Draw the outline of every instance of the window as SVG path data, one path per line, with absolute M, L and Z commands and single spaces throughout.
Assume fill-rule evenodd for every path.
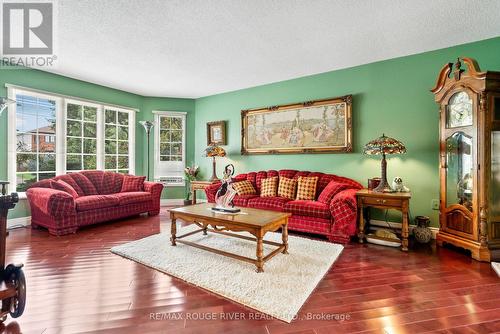
M 128 173 L 129 167 L 129 113 L 114 109 L 105 109 L 105 169 L 119 172 Z
M 18 191 L 24 192 L 30 185 L 40 180 L 56 176 L 56 156 L 55 145 L 56 123 L 56 101 L 51 99 L 20 94 L 16 94 L 15 98 L 17 102 L 17 111 L 15 120 L 16 138 L 15 149 L 16 157 L 15 161 L 16 169 L 15 177 Z M 46 141 L 49 137 L 53 141 Z
M 10 97 L 18 102 L 9 106 L 8 121 L 8 175 L 11 182 L 11 191 L 24 192 L 32 184 L 40 180 L 75 171 L 100 169 L 134 174 L 135 120 L 135 111 L 128 109 L 108 106 L 93 102 L 81 101 L 68 97 L 22 89 L 7 85 Z
M 178 181 L 166 183 L 179 185 L 183 185 L 183 180 L 185 164 L 185 133 L 186 113 L 178 112 L 154 111 L 155 115 L 155 179 L 160 180 L 176 180 Z
M 66 171 L 94 170 L 97 169 L 97 121 L 98 107 L 72 103 L 67 103 L 66 110 Z

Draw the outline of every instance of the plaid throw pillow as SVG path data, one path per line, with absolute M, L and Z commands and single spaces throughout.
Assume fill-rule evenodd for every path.
M 146 177 L 144 176 L 139 176 L 125 175 L 123 181 L 121 191 L 122 192 L 137 192 L 144 191 L 144 182 Z
M 275 177 L 267 178 L 262 180 L 261 187 L 261 192 L 260 197 L 275 197 L 277 194 L 278 177 L 276 175 Z
M 315 198 L 318 177 L 305 177 L 299 176 L 298 179 L 298 187 L 296 200 L 314 200 Z
M 349 185 L 332 180 L 328 184 L 321 193 L 318 198 L 318 201 L 326 204 L 330 204 L 331 201 L 336 194 L 350 187 Z
M 279 178 L 278 196 L 294 200 L 296 196 L 297 184 L 297 180 L 291 179 L 284 177 Z
M 51 179 L 51 185 L 53 189 L 63 191 L 71 195 L 75 199 L 79 197 L 78 193 L 67 183 L 62 180 L 52 181 Z
M 245 181 L 236 182 L 232 184 L 232 185 L 234 189 L 237 193 L 239 195 L 255 195 L 256 191 L 251 182 L 247 180 L 243 180 Z

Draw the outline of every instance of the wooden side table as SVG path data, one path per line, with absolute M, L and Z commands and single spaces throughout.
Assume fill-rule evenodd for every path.
M 191 181 L 191 190 L 193 198 L 192 199 L 192 203 L 195 204 L 196 204 L 196 191 L 199 190 L 203 190 L 208 186 L 212 184 L 212 181 L 196 180 L 195 181 Z
M 365 235 L 365 218 L 363 214 L 364 208 L 373 207 L 383 209 L 394 209 L 402 212 L 402 229 L 401 233 L 402 237 L 402 242 L 401 251 L 408 251 L 409 221 L 409 202 L 411 198 L 411 193 L 404 192 L 388 193 L 379 193 L 366 189 L 362 189 L 356 193 L 358 206 L 359 228 L 358 238 L 360 243 L 363 243 Z

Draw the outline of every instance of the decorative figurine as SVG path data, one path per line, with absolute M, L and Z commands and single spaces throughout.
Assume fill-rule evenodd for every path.
M 222 183 L 216 194 L 215 199 L 216 206 L 211 209 L 214 211 L 229 213 L 236 213 L 240 212 L 240 209 L 234 208 L 234 205 L 232 201 L 235 195 L 237 194 L 232 185 L 233 181 L 231 176 L 234 175 L 234 165 L 230 164 L 225 167 L 224 172 Z
M 9 313 L 11 317 L 16 318 L 22 315 L 24 311 L 26 300 L 26 285 L 25 276 L 22 269 L 23 264 L 10 264 L 5 267 L 6 245 L 7 230 L 6 227 L 8 210 L 14 208 L 19 199 L 17 192 L 10 195 L 6 195 L 6 187 L 9 182 L 0 181 L 0 184 L 2 188 L 0 196 L 0 265 L 1 279 L 4 283 L 0 288 L 0 298 L 2 303 L 2 307 L 0 313 L 0 322 L 5 321 Z
M 404 186 L 402 178 L 398 176 L 397 176 L 393 179 L 392 188 L 393 188 L 395 192 L 408 192 L 411 190 L 405 186 Z

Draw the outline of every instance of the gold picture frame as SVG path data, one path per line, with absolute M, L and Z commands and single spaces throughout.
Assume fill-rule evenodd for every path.
M 346 96 L 256 109 L 241 110 L 242 134 L 241 151 L 242 155 L 259 154 L 286 154 L 309 153 L 347 153 L 353 151 L 352 138 L 352 94 Z
M 207 125 L 207 145 L 225 145 L 227 144 L 226 137 L 226 122 L 224 121 L 214 121 L 212 122 L 208 122 Z

